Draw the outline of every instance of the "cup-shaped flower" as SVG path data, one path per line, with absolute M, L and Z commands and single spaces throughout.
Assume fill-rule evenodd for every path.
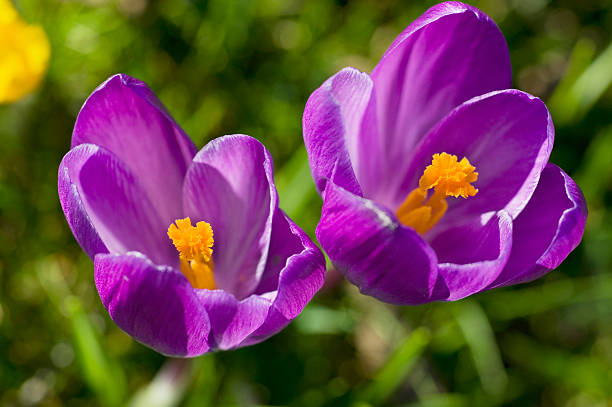
M 364 293 L 393 304 L 418 304 L 438 300 L 456 300 L 490 288 L 530 281 L 557 267 L 581 240 L 587 212 L 583 195 L 572 179 L 548 160 L 553 144 L 554 130 L 551 116 L 541 100 L 511 87 L 511 66 L 506 41 L 495 23 L 482 11 L 460 2 L 438 3 L 410 25 L 392 43 L 370 75 L 347 67 L 324 82 L 308 99 L 303 118 L 303 131 L 313 177 L 324 202 L 321 219 L 316 231 L 317 238 L 336 268 Z
M 308 237 L 279 209 L 277 192 L 273 180 L 273 164 L 269 152 L 256 139 L 243 135 L 225 136 L 212 141 L 199 151 L 145 84 L 126 75 L 115 75 L 98 87 L 84 104 L 77 118 L 72 138 L 72 148 L 60 163 L 58 185 L 60 201 L 70 227 L 82 248 L 94 261 L 95 284 L 103 304 L 116 324 L 135 339 L 163 354 L 177 356 L 194 356 L 218 349 L 230 349 L 257 343 L 278 332 L 297 316 L 324 283 L 324 256 Z
M 50 55 L 50 47 L 48 39 L 42 27 L 35 25 L 29 25 L 20 18 L 9 0 L 0 0 L 0 103 L 4 103 L 16 101 L 32 91 L 38 86 L 47 69 Z

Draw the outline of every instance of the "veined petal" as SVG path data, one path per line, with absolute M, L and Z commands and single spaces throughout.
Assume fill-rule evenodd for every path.
M 278 292 L 274 300 L 273 306 L 286 318 L 290 320 L 297 316 L 323 285 L 325 272 L 325 259 L 321 251 L 306 234 L 303 230 L 288 217 L 282 213 L 284 221 L 275 224 L 274 236 L 271 242 L 270 251 L 270 256 L 281 256 L 286 253 L 286 247 L 280 248 L 280 238 L 290 235 L 299 241 L 300 249 L 289 256 L 280 272 L 277 288 Z M 275 261 L 274 257 L 270 257 L 271 262 Z
M 118 74 L 110 78 L 96 89 L 84 104 L 77 118 L 72 138 L 72 147 L 85 143 L 100 145 L 110 151 L 128 166 L 139 181 L 164 220 L 168 224 L 182 215 L 182 181 L 196 149 L 194 144 L 170 116 L 153 93 L 143 82 L 122 74 Z
M 215 266 L 215 279 L 218 288 L 228 291 L 239 299 L 245 298 L 255 290 L 264 271 L 267 259 L 274 212 L 278 205 L 278 198 L 273 179 L 273 164 L 269 153 L 259 141 L 244 135 L 231 135 L 216 139 L 207 144 L 196 156 L 186 176 L 184 186 L 185 214 L 195 221 L 203 220 L 211 224 L 214 234 L 213 258 Z
M 558 167 L 549 163 L 542 173 L 537 187 L 530 201 L 514 222 L 512 253 L 507 265 L 499 277 L 491 284 L 490 288 L 531 281 L 538 278 L 557 267 L 579 243 L 583 235 L 587 214 L 587 206 L 581 191 L 572 179 Z
M 174 265 L 179 261 L 166 235 L 167 226 L 147 196 L 133 173 L 114 155 L 101 147 L 89 144 L 81 144 L 66 154 L 59 168 L 58 186 L 61 204 L 69 224 L 77 240 L 91 258 L 100 253 L 125 253 L 129 251 L 138 251 L 146 254 L 158 264 Z
M 484 290 L 499 276 L 509 259 L 512 247 L 512 219 L 506 211 L 500 211 L 490 218 L 483 226 L 479 220 L 474 219 L 463 225 L 449 229 L 432 241 L 432 246 L 436 251 L 440 263 L 438 267 L 440 277 L 445 283 L 447 288 L 450 293 L 445 300 L 452 301 L 457 300 Z
M 272 280 L 265 277 L 273 273 L 266 272 L 257 291 L 262 296 L 272 299 L 272 304 L 263 324 L 244 341 L 241 346 L 245 346 L 263 341 L 282 329 L 301 312 L 323 285 L 325 276 L 325 259 L 319 248 L 312 241 L 294 222 L 280 211 L 276 212 L 283 217 L 275 217 L 273 236 L 271 241 L 267 267 L 276 268 L 282 264 L 277 280 L 275 291 L 267 291 Z M 285 242 L 290 240 L 294 241 L 290 245 Z M 285 257 L 290 253 L 292 253 L 289 257 Z
M 504 37 L 494 22 L 483 12 L 471 6 L 457 2 L 445 2 L 432 7 L 402 32 L 388 49 L 371 75 L 376 93 L 379 133 L 382 140 L 387 165 L 381 168 L 377 178 L 396 180 L 396 185 L 402 182 L 415 148 L 431 127 L 455 107 L 471 98 L 491 91 L 509 88 L 511 83 L 511 67 L 508 49 Z M 383 185 L 369 194 L 371 198 L 386 205 L 395 204 L 395 197 L 386 194 L 399 188 Z
M 277 207 L 274 214 L 268 256 L 266 266 L 258 285 L 254 292 L 256 294 L 263 294 L 278 290 L 279 279 L 281 271 L 286 267 L 288 259 L 293 255 L 301 253 L 305 248 L 305 242 L 301 237 L 303 233 L 299 227 L 293 223 L 281 209 Z M 317 250 L 319 249 L 306 237 L 309 247 L 313 247 Z
M 210 331 L 210 320 L 204 305 L 199 301 L 195 290 L 183 275 L 172 268 L 156 266 L 142 254 L 132 252 L 122 255 L 100 254 L 95 257 L 95 283 L 103 304 L 116 324 L 123 330 L 140 342 L 165 355 L 174 356 L 191 357 L 201 355 L 209 350 L 208 336 Z
M 493 211 L 506 210 L 514 219 L 527 203 L 537 185 L 541 171 L 546 165 L 553 145 L 554 129 L 549 112 L 541 100 L 518 90 L 504 90 L 483 95 L 466 102 L 447 115 L 423 140 L 419 146 L 409 170 L 409 176 L 395 198 L 398 206 L 412 188 L 417 187 L 419 178 L 435 153 L 444 152 L 468 159 L 479 174 L 474 186 L 479 190 L 478 194 L 468 199 L 449 199 L 447 213 L 431 232 L 441 231 L 458 220 Z
M 375 112 L 372 100 L 373 84 L 368 75 L 352 68 L 345 68 L 330 78 L 311 95 L 306 105 L 303 117 L 303 135 L 315 184 L 321 194 L 324 190 L 327 179 L 355 194 L 361 195 L 361 188 L 355 174 L 360 167 L 364 172 L 369 166 L 367 161 L 361 161 L 362 143 L 372 141 L 376 147 L 377 137 L 366 132 L 376 132 L 372 116 Z M 383 156 L 372 151 L 370 157 L 375 161 Z M 370 126 L 363 130 L 364 123 Z M 361 137 L 362 133 L 366 136 L 364 141 Z M 363 121 L 366 115 L 370 120 Z
M 317 238 L 333 263 L 346 278 L 360 288 L 361 292 L 384 301 L 400 305 L 413 305 L 433 301 L 432 295 L 437 277 L 437 264 L 436 255 L 429 245 L 412 229 L 399 224 L 393 215 L 373 202 L 350 193 L 332 183 L 328 183 L 326 188 L 321 220 L 316 231 Z
M 198 290 L 197 295 L 209 315 L 211 327 L 209 342 L 212 348 L 226 350 L 238 347 L 249 335 L 262 325 L 272 305 L 272 301 L 262 296 L 252 295 L 240 301 L 227 291 L 219 290 Z
M 299 314 L 322 286 L 324 281 L 325 260 L 321 252 L 305 233 L 290 220 L 281 210 L 277 209 L 274 220 L 267 265 L 261 281 L 254 294 L 240 301 L 230 294 L 220 290 L 199 292 L 199 296 L 205 305 L 211 319 L 211 336 L 209 340 L 212 346 L 221 349 L 228 349 L 251 345 L 262 341 L 279 332 Z
M 228 349 L 250 345 L 261 341 L 277 333 L 299 314 L 324 283 L 325 260 L 321 252 L 308 237 L 277 207 L 274 219 L 267 263 L 264 273 L 255 293 L 239 301 L 230 292 L 219 290 L 200 290 L 198 295 L 208 312 L 211 322 L 211 334 L 208 341 L 213 348 Z
M 78 181 L 72 181 L 73 177 L 78 180 L 79 172 L 80 168 L 87 162 L 87 160 L 98 152 L 99 147 L 92 145 L 84 145 L 67 153 L 60 164 L 58 172 L 58 192 L 61 205 L 68 223 L 75 237 L 88 256 L 93 259 L 96 254 L 101 253 L 108 253 L 108 249 L 102 240 L 92 220 L 89 215 L 81 197 L 78 187 Z

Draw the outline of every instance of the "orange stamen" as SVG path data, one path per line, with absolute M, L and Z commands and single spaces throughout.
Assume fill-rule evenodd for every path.
M 467 158 L 458 161 L 457 156 L 443 152 L 438 154 L 434 154 L 430 165 L 426 167 L 422 176 L 419 181 L 419 186 L 409 193 L 405 200 L 396 211 L 396 215 L 401 223 L 414 229 L 419 233 L 423 234 L 432 228 L 444 215 L 448 206 L 445 200 L 448 196 L 468 198 L 475 195 L 479 191 L 471 183 L 476 181 L 478 177 L 475 167 L 470 164 Z M 433 188 L 433 193 L 428 199 L 428 191 Z
M 197 222 L 196 226 L 192 226 L 189 217 L 182 219 L 178 219 L 168 227 L 168 235 L 179 252 L 181 271 L 189 281 L 194 288 L 209 289 L 216 289 L 214 277 L 214 266 L 212 258 L 212 247 L 214 243 L 212 227 L 207 223 L 202 221 Z

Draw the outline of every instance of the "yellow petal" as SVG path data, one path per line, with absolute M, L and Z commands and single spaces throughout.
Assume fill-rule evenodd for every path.
M 47 69 L 50 56 L 50 46 L 49 41 L 43 29 L 37 25 L 30 25 L 21 20 L 8 0 L 0 0 L 0 103 L 4 103 L 16 101 L 34 90 L 39 84 Z

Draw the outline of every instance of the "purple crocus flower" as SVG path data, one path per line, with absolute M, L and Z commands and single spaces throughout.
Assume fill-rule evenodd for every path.
M 456 300 L 487 289 L 534 280 L 558 266 L 580 242 L 587 214 L 584 197 L 572 179 L 556 166 L 547 162 L 553 145 L 554 129 L 550 114 L 541 99 L 511 88 L 511 66 L 506 41 L 495 23 L 479 9 L 455 1 L 435 5 L 404 30 L 390 46 L 370 75 L 347 67 L 324 82 L 308 99 L 303 118 L 304 138 L 315 183 L 324 200 L 321 219 L 316 231 L 317 238 L 336 268 L 364 293 L 393 304 L 418 304 L 439 300 Z
M 115 75 L 98 87 L 84 104 L 78 116 L 72 138 L 72 148 L 60 163 L 58 187 L 61 204 L 72 231 L 85 252 L 94 260 L 95 282 L 102 302 L 117 325 L 137 340 L 163 354 L 177 356 L 196 356 L 215 349 L 231 349 L 257 343 L 278 332 L 297 316 L 324 283 L 324 259 L 319 249 L 279 208 L 277 192 L 273 180 L 273 164 L 269 152 L 255 139 L 242 135 L 225 136 L 212 141 L 199 151 L 144 83 L 125 75 Z

